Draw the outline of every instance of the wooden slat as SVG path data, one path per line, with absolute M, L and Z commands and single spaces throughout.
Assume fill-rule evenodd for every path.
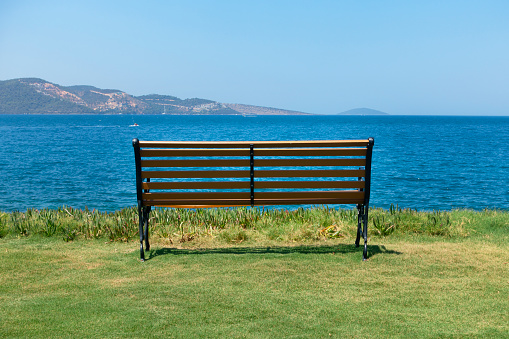
M 255 189 L 263 189 L 284 188 L 288 189 L 295 188 L 365 188 L 365 181 L 361 181 L 355 180 L 357 181 L 255 181 Z
M 317 167 L 326 166 L 365 166 L 367 160 L 363 159 L 255 159 L 254 164 L 255 168 L 260 167 L 293 167 L 300 166 L 298 167 L 307 166 Z
M 244 201 L 240 202 L 236 201 L 235 205 L 229 204 L 214 203 L 214 204 L 209 203 L 205 204 L 206 203 L 199 205 L 195 204 L 195 202 L 191 202 L 187 201 L 189 202 L 184 202 L 187 204 L 170 204 L 163 202 L 157 202 L 159 203 L 151 202 L 146 202 L 148 203 L 143 205 L 148 206 L 165 207 L 170 208 L 209 208 L 228 207 L 237 206 L 235 207 L 246 206 L 251 206 L 251 205 L 249 201 Z
M 255 167 L 278 167 L 309 166 L 317 167 L 324 166 L 365 166 L 365 159 L 330 159 L 255 159 Z M 249 167 L 249 159 L 198 159 L 194 160 L 141 160 L 141 167 L 224 167 Z
M 255 178 L 287 177 L 291 178 L 292 177 L 364 177 L 366 171 L 362 170 L 260 170 L 256 171 L 255 169 Z
M 360 204 L 364 203 L 364 199 L 322 199 L 263 199 L 255 200 L 254 206 L 259 206 L 282 205 L 301 205 L 305 204 L 310 205 L 339 204 Z
M 250 206 L 250 200 L 179 200 L 167 201 L 161 200 L 163 201 L 143 201 L 143 206 L 171 207 L 169 208 L 208 208 L 221 207 L 244 206 Z M 335 204 L 361 204 L 365 201 L 362 199 L 280 199 L 264 199 L 262 200 L 255 200 L 254 206 L 286 205 L 301 205 L 305 204 L 312 205 Z
M 233 206 L 250 205 L 250 199 L 245 197 L 250 193 L 241 193 L 231 192 L 225 193 L 211 192 L 201 193 L 193 192 L 189 193 L 185 192 L 177 192 L 173 193 L 143 193 L 143 204 L 147 206 L 205 205 L 214 206 Z M 364 192 L 354 191 L 320 192 L 312 191 L 310 192 L 259 192 L 255 193 L 255 205 L 276 205 L 299 204 L 332 204 L 355 203 L 362 203 L 364 198 Z
M 249 168 L 250 164 L 250 159 L 211 159 L 213 160 L 205 159 L 200 159 L 198 160 L 141 160 L 141 167 L 202 167 L 245 167 Z
M 141 174 L 142 179 L 153 178 L 250 178 L 250 170 L 216 170 L 214 171 L 142 171 Z
M 141 175 L 143 179 L 152 178 L 245 178 L 250 176 L 250 171 L 238 170 L 217 170 L 215 171 L 142 171 Z M 364 177 L 366 171 L 362 170 L 259 170 L 255 172 L 255 177 L 261 178 L 282 177 L 286 177 L 290 178 L 295 177 Z
M 139 141 L 140 148 L 241 148 L 248 147 L 251 143 L 256 147 L 264 148 L 283 147 L 346 147 L 367 146 L 369 142 L 366 138 L 366 140 L 320 140 L 298 141 L 233 141 L 229 142 L 215 141 L 164 141 Z
M 255 181 L 255 189 L 272 189 L 279 188 L 283 189 L 306 188 L 365 188 L 365 181 Z M 196 182 L 142 182 L 142 189 L 158 189 L 162 190 L 173 189 L 249 189 L 251 184 L 247 181 L 225 181 L 205 182 L 200 181 Z
M 279 149 L 255 149 L 255 157 L 264 156 L 307 156 L 311 157 L 328 156 L 366 156 L 367 150 L 366 148 L 289 148 L 283 149 L 277 148 Z
M 142 205 L 146 206 L 173 207 L 193 206 L 200 207 L 217 207 L 240 206 L 251 206 L 250 199 L 206 199 L 194 200 L 185 199 L 183 200 L 170 200 L 172 201 L 164 200 L 144 200 Z
M 199 181 L 197 182 L 142 182 L 142 189 L 250 189 L 250 181 L 223 181 L 207 182 Z
M 260 149 L 255 149 L 255 156 L 312 156 L 366 156 L 367 148 L 283 148 L 272 149 L 268 148 L 262 148 Z M 140 157 L 201 157 L 226 156 L 239 157 L 244 156 L 249 157 L 249 150 L 247 147 L 244 149 L 140 149 Z
M 274 192 L 255 192 L 255 200 L 268 200 L 273 199 L 277 200 L 288 199 L 304 199 L 302 200 L 313 199 L 363 199 L 366 192 L 354 190 L 356 191 L 297 191 L 299 192 L 292 191 L 282 192 L 278 191 Z
M 216 200 L 221 199 L 250 199 L 250 192 L 163 192 L 159 193 L 143 193 L 141 197 L 145 200 L 197 200 L 212 199 Z
M 228 157 L 226 156 L 239 157 L 244 156 L 248 158 L 250 154 L 249 147 L 245 149 L 144 149 L 140 150 L 140 155 L 143 159 L 143 157 L 212 157 L 221 156 Z

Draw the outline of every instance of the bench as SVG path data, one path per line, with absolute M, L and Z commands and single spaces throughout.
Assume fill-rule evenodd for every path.
M 355 245 L 359 246 L 360 235 L 364 238 L 363 260 L 367 260 L 367 228 L 370 193 L 371 161 L 374 138 L 362 140 L 296 141 L 207 141 L 203 142 L 189 141 L 141 141 L 133 138 L 136 169 L 136 186 L 139 218 L 140 256 L 144 262 L 144 240 L 146 250 L 150 250 L 149 237 L 149 215 L 152 207 L 193 208 L 288 205 L 355 204 L 358 210 L 358 224 Z

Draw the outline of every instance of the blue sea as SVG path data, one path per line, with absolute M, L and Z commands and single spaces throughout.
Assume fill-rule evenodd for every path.
M 480 210 L 486 208 L 509 209 L 509 117 L 411 116 L 262 116 L 254 117 L 232 116 L 177 116 L 169 115 L 147 116 L 113 115 L 0 115 L 0 210 L 5 211 L 48 208 L 55 208 L 63 205 L 108 211 L 136 205 L 134 156 L 131 140 L 136 137 L 143 140 L 290 140 L 359 139 L 374 137 L 371 206 L 387 208 L 392 204 L 405 208 L 424 210 L 447 210 L 462 208 Z M 131 127 L 136 122 L 139 126 Z

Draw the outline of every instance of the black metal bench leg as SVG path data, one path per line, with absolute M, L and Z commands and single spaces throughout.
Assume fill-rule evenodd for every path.
M 367 240 L 368 222 L 368 208 L 366 205 L 363 217 L 363 232 L 364 244 L 363 257 L 363 261 L 367 260 Z
M 359 245 L 362 227 L 363 213 L 364 215 L 363 209 L 364 209 L 362 205 L 357 205 L 358 213 L 358 221 L 357 236 L 355 242 L 355 246 L 358 247 L 359 247 Z
M 144 210 L 144 217 L 145 231 L 144 235 L 145 243 L 145 248 L 147 251 L 150 250 L 149 237 L 149 216 L 151 209 L 150 207 L 145 207 Z
M 139 225 L 140 245 L 140 257 L 141 261 L 145 261 L 143 245 L 144 235 L 143 229 L 144 219 L 144 209 L 140 206 L 138 207 L 139 221 Z

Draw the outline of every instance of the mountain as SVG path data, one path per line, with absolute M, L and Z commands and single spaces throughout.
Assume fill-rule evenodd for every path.
M 389 114 L 384 112 L 372 109 L 366 108 L 355 108 L 357 109 L 353 109 L 337 114 L 340 115 L 389 115 Z
M 206 99 L 192 98 L 183 100 L 173 96 L 155 94 L 140 96 L 134 96 L 117 89 L 102 89 L 92 86 L 83 85 L 73 86 L 63 86 L 49 82 L 45 80 L 36 78 L 23 78 L 0 81 L 0 114 L 161 114 L 210 115 L 214 114 L 243 115 L 292 115 L 305 113 L 265 107 L 236 104 L 226 104 Z

